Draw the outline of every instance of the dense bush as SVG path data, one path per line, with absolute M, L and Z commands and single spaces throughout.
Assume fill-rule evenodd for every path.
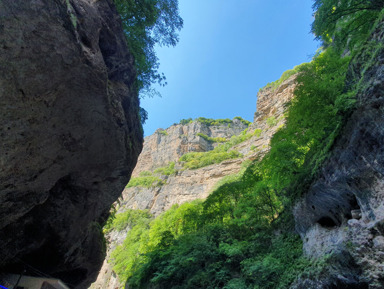
M 232 124 L 232 120 L 228 119 L 213 119 L 201 117 L 200 117 L 195 120 L 201 123 L 205 124 L 209 126 L 216 126 L 226 124 Z
M 145 1 L 123 0 L 113 0 L 121 18 L 129 50 L 133 54 L 135 61 L 135 65 L 138 75 L 137 88 L 144 94 L 152 92 L 150 88 L 151 84 L 157 82 L 163 84 L 165 80 L 164 76 L 158 72 L 159 62 L 155 50 L 155 45 L 175 46 L 179 40 L 178 35 L 178 31 L 183 27 L 183 20 L 179 15 L 178 4 L 178 0 L 159 0 Z
M 132 227 L 142 223 L 144 221 L 142 220 L 150 219 L 152 216 L 149 212 L 148 210 L 136 210 L 130 209 L 121 213 L 117 214 L 113 216 L 112 220 L 109 224 L 108 228 L 104 227 L 105 231 L 109 231 L 114 230 L 121 231 L 127 228 L 132 228 Z
M 267 85 L 260 89 L 261 90 L 269 88 L 273 90 L 274 90 L 278 87 L 286 80 L 299 72 L 301 68 L 305 67 L 307 64 L 308 63 L 304 63 L 294 67 L 293 69 L 285 71 L 278 80 L 275 81 L 267 84 Z
M 202 133 L 197 133 L 196 135 L 201 137 L 206 140 L 213 143 L 218 142 L 224 142 L 228 139 L 221 137 L 217 137 L 213 138 L 206 135 Z
M 144 171 L 140 173 L 139 177 L 131 178 L 131 179 L 127 185 L 126 187 L 128 188 L 133 187 L 143 187 L 147 188 L 152 187 L 159 186 L 163 185 L 163 181 L 158 177 L 153 175 L 152 173 L 147 171 Z
M 158 168 L 154 171 L 155 174 L 166 175 L 166 176 L 173 175 L 177 173 L 177 170 L 175 168 L 175 162 L 170 162 L 167 166 Z
M 241 154 L 237 151 L 233 150 L 227 151 L 222 151 L 214 149 L 214 150 L 206 152 L 191 152 L 183 155 L 178 161 L 183 162 L 183 168 L 195 169 L 224 161 L 224 160 L 236 158 L 241 157 Z
M 188 124 L 193 122 L 192 118 L 187 118 L 189 119 L 184 119 L 180 120 L 179 124 L 184 125 Z

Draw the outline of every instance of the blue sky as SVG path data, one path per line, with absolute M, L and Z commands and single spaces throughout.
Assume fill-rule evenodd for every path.
M 160 60 L 160 72 L 164 72 L 167 78 L 168 86 L 157 88 L 163 97 L 146 98 L 141 100 L 141 106 L 149 112 L 149 118 L 144 126 L 145 136 L 152 134 L 158 128 L 166 128 L 184 118 L 196 118 L 200 116 L 210 118 L 231 118 L 240 116 L 252 122 L 256 108 L 257 92 L 263 85 L 278 79 L 283 72 L 301 63 L 310 61 L 319 46 L 310 32 L 310 25 L 312 21 L 312 1 L 306 0 L 179 0 L 180 15 L 184 20 L 184 27 L 180 33 L 180 41 L 175 48 L 158 48 L 157 53 Z

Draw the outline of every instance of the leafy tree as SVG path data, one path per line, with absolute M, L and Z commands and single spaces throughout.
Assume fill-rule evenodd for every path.
M 340 49 L 347 48 L 351 50 L 356 45 L 363 42 L 370 31 L 378 15 L 384 6 L 384 0 L 315 0 L 313 7 L 315 11 L 315 19 L 312 25 L 312 32 L 327 46 L 332 43 L 335 48 Z
M 147 95 L 154 91 L 150 89 L 151 84 L 158 82 L 160 84 L 164 85 L 166 84 L 164 75 L 158 72 L 159 62 L 154 49 L 156 44 L 162 46 L 175 46 L 179 40 L 178 35 L 178 31 L 183 27 L 183 20 L 179 15 L 178 4 L 178 0 L 114 0 L 117 9 L 120 14 L 126 36 L 128 46 L 135 59 L 135 64 L 138 75 L 137 88 L 143 93 Z

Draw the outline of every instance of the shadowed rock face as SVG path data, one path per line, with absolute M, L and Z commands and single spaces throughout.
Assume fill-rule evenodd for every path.
M 368 48 L 353 60 L 348 77 L 352 83 L 356 83 L 361 79 L 361 87 L 358 93 L 358 107 L 351 116 L 334 148 L 330 158 L 323 168 L 319 178 L 295 208 L 296 227 L 304 242 L 304 250 L 307 255 L 314 258 L 322 258 L 328 254 L 333 254 L 328 273 L 319 279 L 300 280 L 291 288 L 384 288 L 384 272 L 383 268 L 384 258 L 384 149 L 384 50 L 382 46 L 375 48 L 373 54 Z M 371 39 L 372 43 L 383 43 L 384 37 L 384 22 L 380 22 Z
M 133 66 L 133 58 L 128 52 L 120 21 L 111 0 L 92 1 L 88 0 L 2 0 L 0 4 L 0 182 L 0 270 L 17 273 L 24 268 L 31 274 L 30 265 L 46 274 L 60 278 L 71 286 L 86 287 L 96 276 L 105 255 L 103 240 L 99 224 L 107 217 L 110 206 L 118 197 L 129 179 L 142 147 L 142 134 L 138 115 L 139 103 L 133 84 L 136 75 Z

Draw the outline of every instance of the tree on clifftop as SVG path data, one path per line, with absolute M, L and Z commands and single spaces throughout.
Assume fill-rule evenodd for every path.
M 138 77 L 137 87 L 143 96 L 151 93 L 150 85 L 157 82 L 162 85 L 165 85 L 165 76 L 158 71 L 159 65 L 159 61 L 154 49 L 156 44 L 163 46 L 175 46 L 179 40 L 178 33 L 183 25 L 183 20 L 179 15 L 178 0 L 114 0 L 117 9 L 120 14 L 127 40 L 128 47 L 134 56 Z

